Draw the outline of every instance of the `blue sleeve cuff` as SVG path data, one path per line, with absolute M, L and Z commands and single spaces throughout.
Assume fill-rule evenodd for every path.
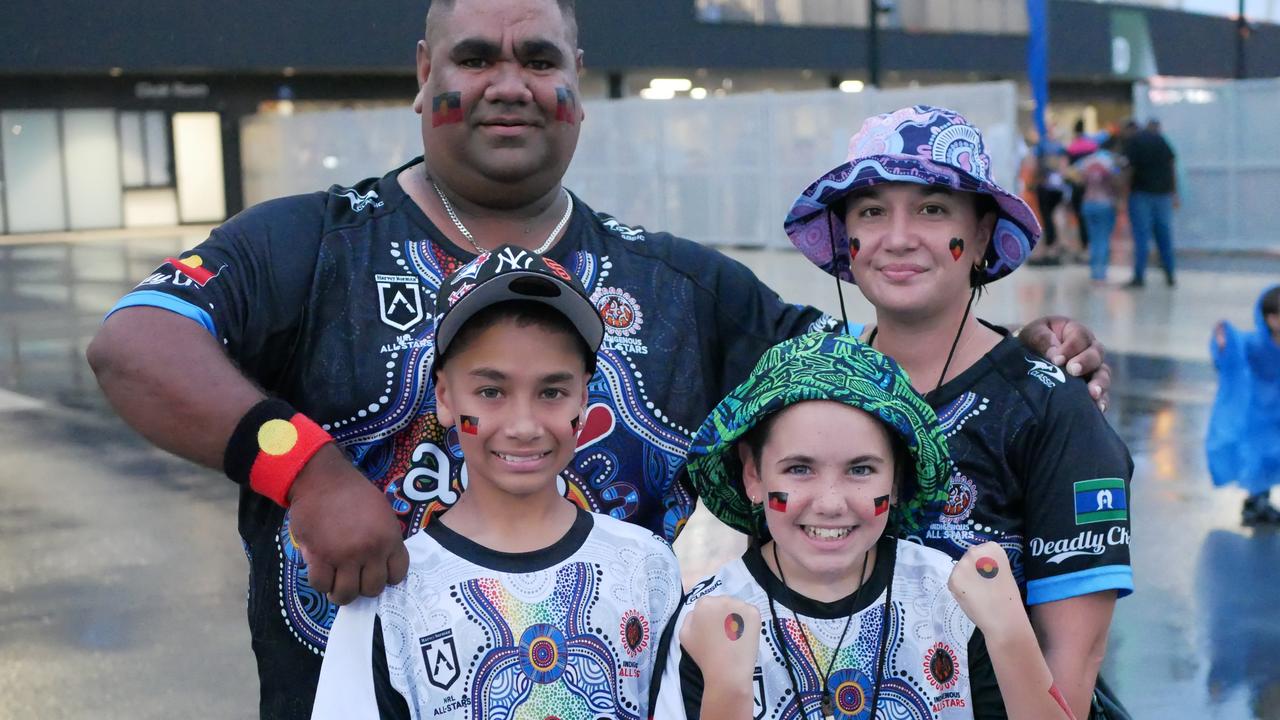
M 129 293 L 116 303 L 106 315 L 104 320 L 119 310 L 130 307 L 153 307 L 167 310 L 187 318 L 201 325 L 217 340 L 218 334 L 212 318 L 208 312 L 187 301 L 162 292 L 151 290 L 140 290 Z
M 1027 605 L 1038 605 L 1107 590 L 1116 590 L 1118 598 L 1132 594 L 1134 588 L 1132 569 L 1129 565 L 1108 565 L 1063 575 L 1029 581 L 1027 585 Z

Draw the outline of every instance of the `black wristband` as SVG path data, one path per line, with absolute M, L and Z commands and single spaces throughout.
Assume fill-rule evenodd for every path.
M 248 485 L 250 480 L 250 472 L 260 451 L 258 433 L 263 424 L 273 419 L 290 420 L 297 412 L 290 404 L 281 399 L 268 397 L 256 404 L 241 418 L 231 436 L 224 452 L 223 465 L 225 474 L 233 481 L 241 485 Z

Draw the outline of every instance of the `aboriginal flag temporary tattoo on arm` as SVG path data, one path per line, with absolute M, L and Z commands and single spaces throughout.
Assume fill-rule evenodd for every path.
M 741 615 L 737 613 L 731 613 L 726 616 L 724 623 L 724 627 L 725 633 L 729 640 L 735 641 L 741 638 L 745 630 L 745 623 Z
M 993 558 L 987 556 L 983 556 L 978 558 L 975 564 L 976 570 L 980 576 L 986 579 L 994 579 L 999 573 L 999 567 L 997 563 Z
M 874 515 L 878 516 L 888 512 L 890 505 L 890 495 L 884 495 L 874 499 Z
M 784 492 L 768 492 L 768 504 L 769 508 L 777 512 L 786 512 L 788 499 L 788 494 Z
M 455 91 L 439 94 L 432 99 L 432 127 L 438 127 L 442 125 L 462 122 L 463 114 L 461 102 L 461 93 Z
M 478 417 L 465 415 L 460 415 L 460 431 L 465 434 L 474 435 L 478 434 Z
M 557 105 L 556 120 L 572 125 L 576 124 L 577 116 L 577 105 L 576 96 L 570 88 L 566 87 L 556 87 Z

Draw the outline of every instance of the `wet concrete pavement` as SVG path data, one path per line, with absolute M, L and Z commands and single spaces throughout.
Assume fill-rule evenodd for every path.
M 254 717 L 257 683 L 244 612 L 246 564 L 235 529 L 236 489 L 224 478 L 153 449 L 110 414 L 83 359 L 83 349 L 107 309 L 161 260 L 201 240 L 202 228 L 178 231 L 85 235 L 73 240 L 0 245 L 0 718 L 67 718 Z M 1215 380 L 1204 349 L 1210 326 L 1219 316 L 1249 323 L 1253 299 L 1265 284 L 1280 278 L 1280 263 L 1216 263 L 1201 258 L 1172 291 L 1156 285 L 1139 294 L 1117 288 L 1091 290 L 1082 267 L 1024 270 L 994 286 L 976 312 L 993 321 L 1016 323 L 1046 312 L 1069 312 L 1095 327 L 1111 349 L 1117 382 L 1109 415 L 1136 458 L 1132 551 L 1138 592 L 1118 604 L 1105 673 L 1137 718 L 1280 718 L 1280 532 L 1239 527 L 1240 491 L 1212 489 L 1204 468 L 1202 440 Z M 812 271 L 793 254 L 734 251 L 786 297 L 837 311 L 834 288 L 813 282 Z M 688 576 L 700 575 L 737 551 L 740 541 L 700 513 L 677 545 Z M 864 305 L 851 297 L 850 318 L 868 318 Z

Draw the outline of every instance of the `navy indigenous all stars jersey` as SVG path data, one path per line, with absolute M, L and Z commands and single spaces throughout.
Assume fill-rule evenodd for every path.
M 467 482 L 456 432 L 437 422 L 430 368 L 433 357 L 432 298 L 442 279 L 474 257 L 449 242 L 399 186 L 397 175 L 421 159 L 352 187 L 274 200 L 252 207 L 213 231 L 207 241 L 157 270 L 117 305 L 163 307 L 205 326 L 249 378 L 322 425 L 355 464 L 388 498 L 408 538 L 455 501 Z M 564 494 L 585 509 L 641 525 L 671 542 L 693 509 L 693 496 L 674 479 L 694 430 L 718 400 L 745 377 L 766 348 L 786 338 L 835 324 L 818 310 L 785 304 L 744 266 L 698 244 L 674 236 L 627 227 L 575 200 L 575 210 L 564 236 L 547 255 L 578 276 L 600 310 L 607 329 L 575 459 L 560 477 Z M 289 513 L 245 487 L 241 490 L 239 527 L 250 561 L 249 619 L 260 675 L 263 717 L 307 717 L 335 605 L 309 587 L 306 566 L 290 535 Z
M 530 553 L 502 553 L 480 546 L 436 521 L 407 541 L 412 563 L 406 581 L 386 589 L 379 598 L 362 598 L 339 611 L 330 636 L 311 720 L 411 719 L 474 720 L 529 718 L 642 720 L 646 713 L 659 633 L 673 615 L 681 596 L 680 573 L 671 548 L 646 530 L 605 516 L 580 510 L 572 527 L 556 544 Z
M 925 397 L 937 413 L 955 465 L 948 501 L 941 514 L 913 539 L 959 558 L 969 548 L 991 540 L 1005 548 L 1029 606 L 1106 590 L 1117 590 L 1120 597 L 1131 593 L 1129 500 L 1133 464 L 1126 447 L 1091 400 L 1084 380 L 1066 377 L 1062 370 L 1007 336 L 973 366 Z

